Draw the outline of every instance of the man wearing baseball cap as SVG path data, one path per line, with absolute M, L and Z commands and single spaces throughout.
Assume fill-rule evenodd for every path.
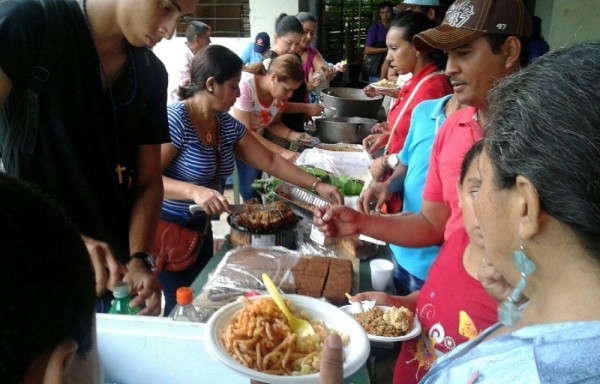
M 449 78 L 458 102 L 468 106 L 450 116 L 442 126 L 434 141 L 426 183 L 424 189 L 421 213 L 414 219 L 423 225 L 421 240 L 426 245 L 438 244 L 463 227 L 461 210 L 458 204 L 456 182 L 464 155 L 482 135 L 487 111 L 487 96 L 492 87 L 501 79 L 519 70 L 528 57 L 528 40 L 532 27 L 531 18 L 521 0 L 457 0 L 450 6 L 441 25 L 418 34 L 412 40 L 417 51 L 425 52 L 436 49 L 446 51 L 448 58 L 445 73 Z M 414 224 L 407 221 L 408 228 L 414 228 Z
M 245 65 L 246 65 L 263 61 L 263 54 L 270 49 L 270 39 L 269 35 L 265 32 L 261 32 L 256 35 L 254 42 L 249 43 L 244 50 L 240 57 Z

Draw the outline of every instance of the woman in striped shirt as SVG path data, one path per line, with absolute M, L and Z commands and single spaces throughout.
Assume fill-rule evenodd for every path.
M 335 187 L 322 183 L 317 179 L 305 173 L 293 164 L 264 146 L 238 121 L 227 112 L 240 94 L 239 85 L 241 76 L 242 62 L 236 54 L 221 45 L 210 45 L 201 54 L 194 57 L 191 68 L 192 84 L 179 90 L 182 101 L 170 105 L 168 109 L 171 143 L 161 145 L 161 158 L 165 197 L 161 213 L 161 219 L 202 233 L 204 239 L 194 264 L 181 272 L 161 271 L 159 278 L 166 300 L 164 313 L 168 315 L 175 303 L 175 292 L 178 287 L 190 285 L 212 255 L 213 246 L 210 216 L 230 211 L 230 207 L 222 192 L 225 179 L 233 173 L 234 155 L 251 165 L 277 177 L 304 187 L 313 189 L 320 195 L 328 199 L 343 200 L 341 194 Z M 206 215 L 191 215 L 188 209 L 190 204 L 200 204 Z

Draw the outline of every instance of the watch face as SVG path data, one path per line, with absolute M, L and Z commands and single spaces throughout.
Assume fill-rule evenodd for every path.
M 399 159 L 398 159 L 397 155 L 393 155 L 388 158 L 388 163 L 391 168 L 395 168 L 399 163 Z

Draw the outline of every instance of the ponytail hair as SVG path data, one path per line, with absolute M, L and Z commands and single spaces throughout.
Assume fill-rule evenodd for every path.
M 276 19 L 275 26 L 275 32 L 279 37 L 287 35 L 291 33 L 296 33 L 302 35 L 304 34 L 304 29 L 302 24 L 298 18 L 283 13 Z
M 220 45 L 209 45 L 193 57 L 190 70 L 191 74 L 191 82 L 190 84 L 179 87 L 178 94 L 183 101 L 197 92 L 205 89 L 207 79 L 213 76 L 218 84 L 222 84 L 226 81 L 240 74 L 243 64 L 242 60 L 233 52 L 229 49 Z

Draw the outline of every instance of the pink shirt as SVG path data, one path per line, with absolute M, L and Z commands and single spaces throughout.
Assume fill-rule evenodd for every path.
M 308 81 L 310 80 L 310 75 L 312 74 L 313 70 L 313 63 L 314 59 L 318 52 L 318 50 L 312 46 L 308 46 L 307 50 L 306 51 L 307 55 L 307 59 L 306 60 L 302 65 L 303 67 L 305 80 Z
M 243 71 L 239 85 L 240 89 L 240 95 L 237 99 L 233 107 L 241 111 L 250 112 L 252 116 L 252 126 L 246 128 L 249 128 L 261 135 L 265 127 L 269 126 L 279 112 L 283 111 L 286 104 L 278 100 L 275 100 L 269 105 L 262 104 L 259 99 L 254 74 Z
M 462 218 L 462 212 L 458 204 L 458 198 L 456 184 L 460 174 L 460 169 L 464 156 L 474 143 L 482 138 L 483 132 L 475 118 L 477 109 L 472 107 L 466 107 L 454 113 L 445 121 L 435 139 L 431 154 L 428 172 L 423 194 L 423 200 L 446 204 L 451 210 L 451 214 L 445 228 L 444 237 L 446 241 L 454 231 L 463 227 Z
M 438 256 L 432 266 L 417 299 L 417 316 L 422 326 L 422 332 L 419 337 L 403 342 L 394 373 L 394 384 L 416 384 L 427 372 L 439 356 L 449 352 L 457 346 L 474 338 L 483 330 L 497 322 L 497 304 L 487 293 L 479 281 L 469 275 L 463 265 L 463 253 L 470 240 L 465 230 L 461 228 L 452 235 L 443 245 Z
M 395 154 L 399 153 L 402 149 L 409 130 L 411 117 L 413 109 L 421 102 L 425 100 L 436 99 L 440 98 L 452 92 L 451 86 L 447 79 L 443 74 L 439 74 L 430 78 L 422 83 L 399 121 L 390 142 L 389 153 Z M 433 63 L 429 63 L 418 73 L 405 83 L 400 92 L 398 97 L 390 109 L 387 120 L 388 126 L 391 132 L 401 111 L 415 89 L 418 83 L 426 76 L 435 71 L 440 71 Z

